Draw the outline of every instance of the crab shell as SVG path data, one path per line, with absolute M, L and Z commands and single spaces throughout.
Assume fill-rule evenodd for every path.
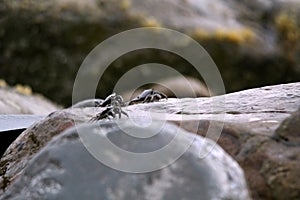
M 165 94 L 158 91 L 154 91 L 153 89 L 148 89 L 146 90 L 145 90 L 138 96 L 130 101 L 129 101 L 128 105 L 130 105 L 142 102 L 142 103 L 151 102 L 157 101 L 163 98 L 166 98 L 167 100 L 167 96 Z
M 113 104 L 118 104 L 116 105 L 124 106 L 124 102 L 122 97 L 121 96 L 116 94 L 117 93 L 114 93 L 110 95 L 101 103 L 100 107 L 104 107 L 109 106 Z

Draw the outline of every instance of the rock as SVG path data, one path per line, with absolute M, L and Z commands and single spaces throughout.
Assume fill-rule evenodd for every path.
M 33 94 L 31 88 L 28 86 L 23 86 L 19 84 L 14 87 L 8 86 L 6 82 L 0 79 L 0 154 L 1 156 L 10 144 L 27 128 L 35 122 L 41 119 L 41 117 L 61 108 L 61 107 L 48 100 L 41 95 L 37 94 Z
M 42 119 L 43 118 L 42 116 L 32 115 L 0 115 L 0 158 L 9 146 L 23 131 L 36 122 Z
M 300 155 L 299 134 L 299 111 L 295 112 L 299 107 L 300 103 L 299 83 L 288 84 L 243 91 L 226 95 L 226 112 L 225 125 L 221 122 L 215 123 L 211 121 L 207 120 L 207 114 L 203 114 L 199 117 L 202 121 L 194 120 L 190 120 L 186 122 L 177 121 L 176 124 L 181 123 L 181 127 L 187 130 L 212 139 L 216 141 L 219 145 L 239 163 L 245 172 L 246 178 L 250 188 L 253 199 L 298 199 L 300 195 L 300 183 L 298 178 L 300 170 L 299 155 Z M 212 123 L 216 126 L 224 126 L 220 135 L 218 133 L 207 134 L 207 130 Z M 202 113 L 209 108 L 200 103 Z M 213 119 L 218 117 L 217 112 L 210 117 Z
M 299 2 L 293 1 L 270 1 L 266 0 L 244 1 L 196 0 L 121 0 L 96 0 L 79 2 L 75 0 L 61 1 L 39 1 L 29 0 L 25 2 L 16 0 L 3 0 L 0 4 L 1 19 L 0 24 L 2 28 L 0 35 L 1 44 L 0 53 L 0 62 L 2 66 L 0 73 L 11 84 L 21 83 L 30 85 L 36 91 L 61 104 L 70 105 L 72 89 L 76 73 L 87 54 L 100 42 L 117 33 L 130 29 L 143 26 L 167 27 L 186 33 L 202 44 L 210 54 L 220 69 L 223 79 L 229 92 L 251 87 L 292 81 L 299 81 L 300 76 L 298 55 L 299 51 Z M 122 56 L 113 63 L 101 80 L 97 96 L 104 97 L 110 94 L 119 77 L 135 66 L 150 62 L 164 63 L 175 68 L 182 74 L 200 78 L 190 64 L 177 56 L 148 49 L 130 53 Z M 295 14 L 290 14 L 293 9 Z M 17 68 L 19 73 L 15 73 Z
M 126 120 L 118 123 L 105 122 L 100 124 L 86 125 L 71 129 L 56 137 L 37 154 L 32 159 L 25 168 L 23 173 L 5 193 L 1 199 L 17 199 L 21 198 L 32 199 L 147 199 L 230 199 L 250 199 L 241 168 L 220 148 L 216 145 L 211 152 L 213 143 L 198 136 L 194 137 L 190 134 L 173 125 L 166 123 L 154 137 L 143 140 L 137 138 L 133 139 L 125 133 L 123 128 L 136 129 L 136 126 L 130 126 Z M 105 165 L 95 159 L 86 149 L 78 136 L 77 131 L 82 131 L 85 139 L 96 137 L 101 140 L 108 138 L 120 148 L 130 152 L 152 152 L 166 146 L 178 133 L 181 137 L 175 145 L 178 149 L 186 140 L 190 140 L 191 145 L 180 158 L 170 165 L 161 169 L 139 174 L 122 172 Z M 101 151 L 106 152 L 110 159 L 123 160 L 119 165 L 130 162 L 131 168 L 152 166 L 151 157 L 146 155 L 143 163 L 137 158 L 133 160 L 128 160 L 110 149 L 101 147 Z M 161 156 L 156 157 L 154 161 L 158 162 L 162 159 L 168 162 L 166 158 L 176 149 L 169 149 Z M 155 122 L 144 130 L 156 132 L 161 123 Z M 199 159 L 199 152 L 209 153 L 203 159 Z
M 299 131 L 300 123 L 300 110 L 298 110 L 298 111 L 292 114 L 291 116 L 284 120 L 280 126 L 276 131 L 274 137 L 287 145 L 296 146 L 300 146 L 300 129 Z
M 71 106 L 71 108 L 80 108 L 91 107 L 95 107 L 101 105 L 101 103 L 105 100 L 101 99 L 89 99 L 85 100 L 78 102 Z
M 64 111 L 57 111 L 52 113 L 48 116 L 42 120 L 34 124 L 22 133 L 10 146 L 6 151 L 3 156 L 0 162 L 0 173 L 1 177 L 0 182 L 0 188 L 4 188 L 18 176 L 22 171 L 24 167 L 34 154 L 38 152 L 46 143 L 52 139 L 52 137 L 60 133 L 66 129 L 75 125 L 75 123 L 79 123 L 85 120 L 87 121 L 87 118 L 84 118 L 84 110 L 77 111 L 78 116 L 72 113 L 72 108 L 68 112 Z
M 220 146 L 240 164 L 244 171 L 253 199 L 299 199 L 299 164 L 300 147 L 296 144 L 291 145 L 277 136 L 282 136 L 291 141 L 296 141 L 298 135 L 292 131 L 297 130 L 298 118 L 297 110 L 299 109 L 300 102 L 299 83 L 291 83 L 246 90 L 221 96 L 198 98 L 168 99 L 153 103 L 132 105 L 124 108 L 130 117 L 130 121 L 141 126 L 145 126 L 155 120 L 161 121 L 163 120 L 174 123 L 187 131 L 201 135 L 216 141 Z M 75 122 L 83 124 L 105 108 L 77 108 L 63 110 L 57 112 L 25 131 L 9 148 L 1 160 L 0 165 L 1 188 L 9 188 L 19 180 L 24 169 L 28 167 L 28 163 L 43 150 L 52 137 L 60 133 L 68 127 L 73 126 Z M 38 144 L 32 141 L 30 134 L 38 138 Z M 23 145 L 27 146 L 18 151 L 18 147 Z
M 40 95 L 33 95 L 30 89 L 31 88 L 19 86 L 14 87 L 16 88 L 7 87 L 9 86 L 1 87 L 0 85 L 0 114 L 28 114 L 45 115 L 57 110 L 61 109 L 60 107 L 51 102 Z

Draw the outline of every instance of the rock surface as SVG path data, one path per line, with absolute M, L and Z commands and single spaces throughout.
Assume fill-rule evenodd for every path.
M 229 157 L 222 149 L 216 146 L 211 152 L 213 143 L 200 137 L 191 137 L 192 135 L 182 130 L 178 133 L 178 127 L 170 124 L 165 124 L 161 130 L 153 138 L 144 140 L 134 139 L 129 136 L 119 128 L 117 123 L 105 122 L 101 124 L 97 124 L 81 126 L 67 131 L 56 137 L 46 146 L 29 162 L 22 175 L 7 191 L 1 199 L 17 199 L 21 198 L 32 199 L 146 199 L 164 199 L 168 200 L 179 199 L 230 199 L 234 200 L 245 199 L 249 199 L 248 191 L 242 171 L 238 164 Z M 152 172 L 138 174 L 121 172 L 106 166 L 98 161 L 86 150 L 77 134 L 77 130 L 82 132 L 89 137 L 96 133 L 98 138 L 103 140 L 107 137 L 120 148 L 124 149 L 131 152 L 152 152 L 166 146 L 173 138 L 176 134 L 180 134 L 181 138 L 177 141 L 176 145 L 180 147 L 186 138 L 190 138 L 193 143 L 181 157 L 169 166 Z M 101 150 L 106 153 L 112 155 L 114 159 L 119 160 L 124 159 L 121 154 L 117 154 L 111 149 L 104 149 L 102 146 Z M 142 165 L 147 166 L 152 164 L 150 160 L 144 164 L 137 158 L 134 160 L 128 161 L 133 167 Z M 201 151 L 210 152 L 205 158 L 200 159 L 198 154 Z M 155 126 L 161 123 L 154 122 L 152 127 L 147 129 L 147 131 L 156 131 Z M 124 121 L 122 128 L 135 128 L 126 125 L 128 121 Z M 173 152 L 165 152 L 162 156 L 167 156 Z M 165 159 L 160 156 L 155 160 Z M 169 149 L 169 151 L 175 151 L 175 149 Z
M 92 0 L 79 2 L 75 0 L 56 1 L 42 1 L 28 0 L 24 1 L 12 0 L 2 0 L 0 4 L 0 24 L 2 28 L 0 35 L 1 45 L 0 50 L 1 76 L 11 84 L 21 83 L 30 85 L 37 91 L 57 102 L 66 105 L 70 105 L 73 84 L 77 71 L 87 54 L 98 44 L 105 39 L 119 32 L 133 28 L 144 26 L 165 27 L 181 31 L 188 34 L 200 42 L 211 55 L 220 70 L 227 89 L 233 91 L 251 87 L 285 82 L 293 80 L 299 81 L 300 74 L 298 57 L 300 45 L 299 18 L 299 2 L 274 0 L 237 1 L 233 0 L 224 1 L 218 0 L 126 0 Z M 115 61 L 103 77 L 97 96 L 104 97 L 111 93 L 118 78 L 134 66 L 150 62 L 163 63 L 173 67 L 183 74 L 193 76 L 200 77 L 190 65 L 182 59 L 173 55 L 148 49 L 124 55 Z
M 292 130 L 297 130 L 299 113 L 300 99 L 300 82 L 280 85 L 270 86 L 233 93 L 222 96 L 192 99 L 170 99 L 159 102 L 146 104 L 140 104 L 129 106 L 123 109 L 129 114 L 131 121 L 141 126 L 146 126 L 153 120 L 165 120 L 177 124 L 182 128 L 217 141 L 220 146 L 238 162 L 244 171 L 253 199 L 298 199 L 300 193 L 299 182 L 299 164 L 300 147 L 297 142 L 299 134 Z M 62 110 L 57 112 L 25 131 L 9 148 L 1 160 L 0 164 L 1 188 L 8 188 L 23 177 L 19 176 L 29 165 L 31 159 L 41 148 L 45 150 L 44 145 L 48 143 L 54 135 L 58 134 L 75 123 L 87 122 L 93 116 L 104 108 L 78 108 Z
M 11 145 L 4 154 L 1 160 L 0 175 L 1 173 L 0 183 L 0 187 L 3 189 L 19 175 L 22 171 L 24 167 L 34 154 L 38 152 L 46 143 L 52 139 L 52 137 L 58 134 L 77 123 L 84 121 L 85 120 L 86 122 L 88 118 L 83 116 L 89 115 L 80 110 L 76 112 L 76 115 L 72 113 L 72 108 L 69 112 L 61 111 L 57 111 L 51 114 L 44 119 L 34 124 L 22 133 Z
M 27 114 L 46 115 L 56 110 L 60 110 L 60 107 L 51 102 L 40 95 L 33 95 L 31 94 L 31 90 L 25 87 L 23 87 L 19 86 L 14 88 L 6 87 L 0 87 L 0 114 Z
M 299 106 L 299 110 L 291 115 L 290 117 L 284 120 L 280 126 L 276 131 L 274 135 L 274 138 L 278 139 L 279 141 L 284 142 L 289 146 L 299 146 L 300 144 L 300 131 L 298 127 L 300 127 L 300 104 Z
M 6 149 L 24 130 L 37 121 L 42 119 L 46 115 L 56 110 L 62 109 L 57 105 L 56 105 L 42 96 L 37 94 L 33 94 L 30 87 L 27 86 L 17 85 L 15 87 L 11 87 L 6 84 L 6 82 L 0 79 L 0 155 L 2 156 Z

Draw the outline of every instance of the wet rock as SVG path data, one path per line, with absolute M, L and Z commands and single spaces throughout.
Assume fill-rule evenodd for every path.
M 128 125 L 128 120 L 117 123 L 105 122 L 100 124 L 84 125 L 67 131 L 56 137 L 37 154 L 28 164 L 21 175 L 2 197 L 2 199 L 16 199 L 20 198 L 33 199 L 134 199 L 233 199 L 250 199 L 242 170 L 222 149 L 217 146 L 211 151 L 213 143 L 198 136 L 194 137 L 190 134 L 171 124 L 165 124 L 155 136 L 145 140 L 135 139 L 125 134 L 124 129 L 128 128 L 134 130 L 136 126 Z M 189 139 L 192 143 L 180 158 L 170 165 L 161 169 L 139 174 L 122 172 L 109 167 L 96 160 L 86 149 L 78 136 L 77 131 L 83 132 L 85 140 L 96 137 L 101 139 L 108 138 L 120 148 L 132 152 L 152 152 L 166 146 L 175 137 L 176 133 L 181 135 L 175 146 L 180 146 Z M 100 150 L 113 157 L 120 166 L 124 162 L 136 169 L 151 166 L 153 161 L 145 159 L 127 160 L 119 154 L 115 154 L 114 150 L 106 147 Z M 167 158 L 177 149 L 169 149 L 154 160 L 159 163 L 161 159 L 168 163 Z M 162 124 L 155 121 L 147 131 L 156 131 Z M 199 159 L 199 152 L 208 153 L 204 158 Z
M 27 0 L 26 2 L 14 0 L 2 0 L 0 6 L 1 19 L 0 24 L 2 28 L 0 35 L 1 42 L 0 55 L 0 62 L 3 67 L 0 71 L 2 78 L 6 78 L 10 84 L 22 83 L 32 86 L 34 90 L 43 94 L 55 101 L 66 105 L 70 105 L 73 84 L 77 71 L 87 54 L 98 44 L 105 39 L 119 32 L 133 28 L 144 26 L 166 27 L 181 31 L 190 35 L 205 47 L 219 67 L 227 89 L 233 91 L 251 87 L 285 82 L 293 80 L 299 80 L 299 61 L 297 56 L 299 52 L 299 3 L 295 1 L 263 1 L 259 0 L 251 1 L 189 0 L 184 1 L 180 0 L 121 0 L 98 0 L 78 2 L 74 0 L 62 1 L 41 1 Z M 119 77 L 133 67 L 140 64 L 152 62 L 163 63 L 173 67 L 183 74 L 200 78 L 190 65 L 182 59 L 173 55 L 148 49 L 122 56 L 113 63 L 101 81 L 100 88 L 97 95 L 103 98 L 111 92 Z M 15 73 L 17 68 L 19 73 Z
M 281 135 L 292 141 L 296 141 L 298 132 L 294 132 L 297 128 L 298 111 L 300 103 L 299 83 L 290 83 L 247 90 L 215 97 L 193 98 L 176 99 L 172 98 L 153 103 L 132 105 L 122 109 L 130 115 L 128 121 L 146 127 L 153 121 L 168 121 L 176 124 L 187 131 L 201 135 L 216 141 L 222 148 L 238 162 L 245 172 L 246 179 L 254 199 L 297 199 L 299 195 L 299 160 L 300 150 L 299 145 L 290 145 L 284 140 L 277 138 Z M 57 135 L 67 128 L 74 125 L 74 122 L 83 123 L 88 121 L 105 108 L 75 108 L 57 112 L 25 131 L 9 148 L 0 162 L 1 187 L 8 189 L 17 180 L 21 180 L 20 176 L 32 158 L 38 154 L 51 139 L 55 135 Z M 39 138 L 39 145 L 30 138 L 31 133 Z M 21 140 L 27 148 L 18 152 Z
M 7 86 L 5 87 L 0 87 L 0 114 L 28 114 L 45 115 L 57 110 L 61 108 L 40 95 L 33 95 L 30 89 L 30 88 L 22 86 L 19 85 L 14 88 L 11 88 Z

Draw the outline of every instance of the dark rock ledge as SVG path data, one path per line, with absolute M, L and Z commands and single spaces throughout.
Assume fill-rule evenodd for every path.
M 211 131 L 207 136 L 218 143 L 223 149 L 237 161 L 244 171 L 249 188 L 253 199 L 297 199 L 300 195 L 300 167 L 299 125 L 300 89 L 300 82 L 280 85 L 271 86 L 248 90 L 225 95 L 220 97 L 189 99 L 172 99 L 155 103 L 134 105 L 124 109 L 135 123 L 146 125 L 151 120 L 165 120 L 173 123 L 190 132 L 205 136 L 209 127 Z M 1 159 L 0 166 L 0 187 L 6 191 L 1 195 L 8 198 L 13 194 L 42 195 L 41 191 L 34 190 L 33 184 L 24 185 L 33 181 L 34 173 L 33 169 L 42 170 L 45 164 L 49 164 L 54 160 L 59 159 L 60 155 L 55 154 L 55 146 L 61 146 L 56 151 L 61 154 L 64 148 L 75 148 L 74 153 L 66 152 L 62 156 L 67 162 L 71 162 L 78 152 L 78 161 L 85 162 L 87 158 L 82 157 L 84 149 L 80 145 L 79 141 L 73 137 L 76 133 L 75 129 L 60 133 L 77 123 L 80 124 L 86 122 L 103 108 L 75 108 L 55 112 L 26 130 L 9 148 Z M 50 182 L 56 180 L 61 180 L 64 168 L 65 167 L 52 162 L 56 178 L 47 182 L 47 178 L 50 173 L 46 173 L 46 177 L 36 177 L 43 181 L 41 187 L 46 185 L 52 195 L 64 195 L 60 192 L 51 193 L 51 191 L 62 191 L 60 182 Z M 119 182 L 115 184 L 131 181 L 129 187 L 137 189 L 138 185 L 144 183 L 141 179 L 147 179 L 145 174 L 141 176 L 119 174 L 109 171 Z M 152 177 L 156 173 L 161 174 L 161 178 L 155 179 L 157 184 L 162 183 L 167 172 L 163 170 L 148 175 Z M 139 197 L 142 193 L 122 193 L 128 186 L 124 186 L 124 190 L 120 190 L 124 198 Z M 85 170 L 87 177 L 92 175 L 88 163 L 83 169 L 76 165 L 73 170 Z M 186 165 L 190 167 L 194 166 L 189 158 L 183 156 L 182 160 L 188 161 L 189 165 L 183 161 L 181 167 Z M 221 172 L 230 169 L 235 162 L 226 163 Z M 182 172 L 181 176 L 189 176 L 194 181 L 198 178 L 186 172 Z M 179 189 L 172 184 L 174 191 L 184 190 L 185 186 Z M 240 181 L 241 195 L 246 194 Z M 185 188 L 193 190 L 193 186 L 196 182 L 192 182 L 190 187 Z M 236 177 L 243 179 L 241 174 L 237 171 Z M 226 160 L 230 159 L 225 153 L 221 153 Z M 221 106 L 225 96 L 225 107 Z M 222 130 L 219 138 L 218 130 Z M 165 169 L 172 170 L 172 166 Z M 94 177 L 103 177 L 98 174 Z M 68 140 L 73 141 L 69 145 Z M 218 156 L 216 162 L 220 162 Z M 202 161 L 196 163 L 201 165 Z M 105 182 L 102 189 L 106 187 Z M 218 103 L 213 104 L 214 100 Z

